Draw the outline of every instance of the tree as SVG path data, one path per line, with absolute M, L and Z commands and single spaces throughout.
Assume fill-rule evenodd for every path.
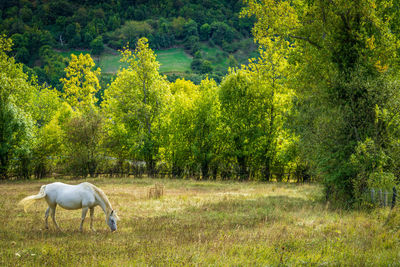
M 191 36 L 196 36 L 198 37 L 197 23 L 194 20 L 190 19 L 183 25 L 183 34 L 185 37 L 185 39 L 189 38 Z
M 218 96 L 218 87 L 214 80 L 210 80 L 207 78 L 200 83 L 199 88 L 200 96 L 194 99 L 193 121 L 194 123 L 192 138 L 194 139 L 190 140 L 193 157 L 195 162 L 200 165 L 201 174 L 204 181 L 210 178 L 210 170 L 212 170 L 213 179 L 217 179 L 216 178 L 219 165 L 218 158 L 220 151 L 218 143 L 221 142 L 218 132 L 220 128 L 220 104 Z
M 172 95 L 169 107 L 166 111 L 165 118 L 162 123 L 162 144 L 160 150 L 160 158 L 168 164 L 168 168 L 173 177 L 178 178 L 182 178 L 190 172 L 194 173 L 194 160 L 192 151 L 194 124 L 194 116 L 195 102 L 199 97 L 199 88 L 193 82 L 182 79 L 178 79 L 170 85 L 170 90 Z
M 99 55 L 104 51 L 104 47 L 103 40 L 102 36 L 99 36 L 90 42 L 90 46 L 94 55 Z
M 251 110 L 256 113 L 258 108 L 261 115 L 253 119 L 260 122 L 261 126 L 257 131 L 260 131 L 257 141 L 256 156 L 257 158 L 256 163 L 264 167 L 262 180 L 269 181 L 272 177 L 272 170 L 281 167 L 283 168 L 287 166 L 278 166 L 288 164 L 288 162 L 279 162 L 278 156 L 285 153 L 286 146 L 282 140 L 286 140 L 286 144 L 290 144 L 293 139 L 293 137 L 285 127 L 287 123 L 287 116 L 291 111 L 294 91 L 287 87 L 287 78 L 290 74 L 286 58 L 287 54 L 287 42 L 276 39 L 274 41 L 266 42 L 259 51 L 260 55 L 257 61 L 250 60 L 249 64 L 247 68 L 251 75 L 254 86 L 259 89 L 259 94 L 263 99 L 259 100 L 258 107 L 255 105 L 256 110 Z M 257 98 L 257 94 L 254 98 Z
M 67 103 L 62 103 L 59 96 L 59 92 L 54 89 L 46 88 L 41 88 L 34 100 L 34 108 L 32 114 L 32 116 L 37 126 L 36 133 L 36 137 L 32 145 L 33 171 L 36 178 L 43 178 L 53 170 L 56 164 L 57 160 L 62 154 L 63 149 L 62 134 L 61 128 L 58 124 L 58 118 Z
M 312 1 L 306 3 L 268 0 L 261 2 L 250 0 L 243 14 L 254 15 L 258 19 L 252 32 L 261 46 L 273 40 L 290 41 L 286 49 L 294 71 L 290 83 L 298 93 L 297 116 L 298 132 L 301 136 L 303 155 L 308 155 L 305 160 L 311 162 L 315 172 L 323 179 L 327 197 L 352 202 L 355 191 L 362 191 L 364 185 L 355 179 L 358 171 L 351 164 L 350 158 L 355 153 L 358 145 L 373 137 L 377 149 L 385 149 L 388 139 L 385 123 L 377 123 L 376 108 L 388 109 L 389 96 L 395 96 L 395 83 L 390 83 L 397 71 L 397 40 L 391 29 L 392 18 L 398 16 L 389 4 L 377 4 L 373 1 L 363 0 L 349 2 L 340 0 L 326 1 Z
M 201 41 L 207 41 L 210 37 L 211 30 L 211 26 L 209 24 L 205 23 L 206 24 L 203 24 L 200 28 L 199 36 Z
M 64 92 L 63 97 L 73 110 L 68 119 L 61 123 L 65 141 L 66 151 L 69 159 L 66 163 L 67 170 L 72 171 L 77 175 L 84 176 L 90 174 L 91 178 L 95 175 L 98 163 L 100 159 L 98 152 L 101 146 L 100 139 L 102 136 L 102 131 L 103 119 L 96 105 L 97 99 L 95 95 L 100 88 L 98 77 L 100 74 L 100 68 L 92 70 L 95 65 L 90 56 L 80 54 L 78 58 L 72 54 L 70 63 L 65 70 L 66 74 L 66 78 L 62 78 Z
M 224 79 L 221 84 L 219 94 L 221 105 L 221 118 L 223 130 L 225 134 L 224 138 L 228 144 L 228 148 L 224 151 L 227 155 L 227 157 L 234 159 L 239 169 L 238 174 L 241 180 L 249 179 L 249 159 L 251 155 L 250 147 L 252 142 L 254 141 L 254 123 L 253 119 L 250 113 L 251 108 L 254 104 L 255 98 L 254 100 L 251 93 L 252 89 L 252 83 L 248 72 L 244 70 L 233 70 L 231 69 L 229 73 Z
M 65 70 L 66 74 L 66 78 L 61 78 L 60 80 L 63 84 L 64 97 L 66 101 L 70 104 L 72 108 L 76 109 L 80 109 L 93 106 L 97 100 L 95 96 L 96 93 L 100 88 L 98 77 L 100 74 L 100 67 L 93 71 L 95 64 L 89 54 L 84 55 L 80 54 L 78 57 L 71 53 L 71 59 L 68 65 Z
M 9 102 L 5 102 L 4 99 L 0 99 L 0 173 L 1 179 L 6 179 L 9 174 L 11 164 L 15 156 L 17 159 L 16 165 L 24 168 L 20 174 L 25 178 L 29 178 L 29 171 L 28 167 L 30 155 L 30 143 L 28 140 L 32 132 L 33 124 L 28 118 L 24 116 L 25 114 L 13 104 Z
M 64 126 L 67 154 L 69 157 L 67 167 L 68 172 L 79 176 L 86 177 L 89 173 L 90 177 L 95 177 L 97 168 L 100 160 L 101 160 L 100 148 L 102 147 L 101 142 L 103 134 L 102 129 L 103 119 L 99 111 L 95 107 L 91 107 L 83 112 L 73 112 L 71 117 Z
M 167 101 L 169 88 L 166 78 L 159 74 L 159 64 L 154 53 L 149 47 L 147 38 L 140 38 L 133 53 L 127 47 L 122 53 L 123 61 L 128 63 L 129 67 L 117 73 L 117 77 L 105 92 L 105 96 L 104 105 L 105 109 L 111 117 L 109 123 L 117 125 L 123 124 L 128 134 L 129 142 L 133 145 L 131 148 L 131 157 L 135 160 L 144 160 L 147 165 L 147 171 L 150 176 L 154 175 L 159 144 L 160 118 Z
M 17 64 L 13 58 L 8 57 L 6 53 L 11 51 L 12 41 L 4 36 L 0 36 L 0 128 L 0 175 L 1 179 L 5 179 L 9 175 L 10 167 L 16 167 L 19 176 L 29 177 L 29 167 L 31 144 L 34 137 L 33 123 L 30 114 L 33 108 L 32 102 L 37 91 L 35 81 L 29 80 L 28 75 L 24 73 L 22 64 Z
M 211 29 L 211 39 L 218 45 L 222 46 L 223 41 L 230 43 L 233 41 L 234 37 L 234 30 L 228 25 L 224 22 L 214 22 L 210 25 Z
M 148 36 L 153 33 L 153 29 L 150 24 L 144 21 L 127 21 L 121 28 L 121 33 L 125 41 L 126 42 L 131 43 L 135 43 L 139 40 L 138 39 L 144 36 Z

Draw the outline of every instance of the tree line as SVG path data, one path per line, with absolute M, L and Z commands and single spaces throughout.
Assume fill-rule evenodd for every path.
M 252 179 L 271 180 L 274 173 L 279 180 L 295 174 L 297 156 L 292 151 L 292 134 L 282 126 L 285 120 L 284 115 L 291 106 L 291 91 L 282 91 L 278 86 L 272 87 L 262 79 L 264 74 L 257 70 L 258 61 L 242 69 L 232 69 L 220 85 L 208 78 L 197 85 L 190 81 L 179 79 L 172 83 L 159 73 L 159 64 L 145 37 L 138 40 L 135 50 L 125 48 L 122 53 L 123 60 L 129 66 L 117 73 L 117 77 L 105 91 L 103 99 L 100 105 L 95 93 L 100 89 L 99 78 L 100 72 L 89 55 L 73 56 L 65 70 L 66 76 L 62 79 L 63 93 L 38 85 L 34 77 L 30 78 L 23 71 L 23 66 L 7 55 L 12 41 L 2 36 L 2 63 L 10 69 L 4 72 L 8 87 L 2 90 L 8 97 L 2 100 L 4 107 L 4 132 L 9 132 L 2 141 L 3 155 L 1 174 L 3 179 L 14 176 L 28 178 L 33 176 L 41 178 L 54 172 L 79 176 L 95 176 L 99 173 L 106 174 L 138 174 L 145 173 L 150 176 L 193 177 L 200 179 L 234 179 L 247 180 Z
M 248 65 L 230 69 L 219 84 L 207 77 L 197 85 L 182 78 L 172 82 L 159 73 L 159 65 L 147 38 L 139 38 L 134 48 L 124 47 L 121 55 L 128 67 L 119 71 L 113 81 L 104 90 L 103 101 L 98 101 L 96 94 L 100 89 L 98 77 L 102 70 L 96 69 L 90 55 L 73 56 L 65 70 L 66 75 L 61 80 L 63 93 L 38 85 L 35 76 L 28 76 L 9 54 L 11 40 L 3 37 L 1 41 L 1 128 L 1 174 L 4 179 L 11 175 L 22 177 L 40 177 L 53 172 L 84 176 L 94 176 L 98 173 L 130 173 L 181 178 L 256 180 L 317 180 L 323 184 L 327 198 L 351 204 L 362 203 L 364 194 L 370 188 L 390 188 L 399 182 L 400 174 L 400 140 L 399 39 L 399 10 L 397 2 L 362 0 L 348 2 L 344 0 L 320 1 L 248 1 L 240 16 L 252 16 L 257 19 L 253 29 L 254 37 L 259 46 L 259 58 L 250 60 Z

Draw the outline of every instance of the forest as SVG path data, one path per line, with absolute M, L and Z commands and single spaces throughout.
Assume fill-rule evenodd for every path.
M 238 66 L 246 63 L 250 55 L 257 54 L 256 48 L 251 39 L 251 28 L 255 19 L 244 17 L 239 19 L 239 13 L 244 4 L 240 1 L 196 1 L 192 0 L 180 1 L 128 1 L 124 0 L 106 1 L 74 1 L 68 0 L 46 1 L 1 1 L 0 26 L 0 32 L 4 33 L 13 40 L 13 50 L 12 54 L 17 61 L 25 64 L 25 70 L 36 75 L 40 84 L 45 82 L 59 90 L 63 90 L 60 80 L 64 75 L 64 70 L 70 59 L 64 57 L 62 52 L 77 51 L 88 51 L 93 56 L 99 58 L 102 54 L 115 53 L 129 43 L 134 46 L 138 39 L 144 36 L 148 38 L 151 49 L 167 49 L 175 47 L 183 47 L 188 55 L 194 59 L 189 69 L 184 72 L 172 72 L 166 73 L 170 82 L 180 78 L 190 79 L 197 84 L 207 75 L 218 81 L 227 73 L 227 66 Z M 206 57 L 202 47 L 205 45 L 211 49 L 218 49 L 218 54 L 214 57 Z M 110 75 L 103 73 L 99 78 L 104 87 L 111 79 Z M 222 61 L 224 66 L 219 66 Z M 99 94 L 103 93 L 102 89 Z
M 366 191 L 372 188 L 391 188 L 399 183 L 400 175 L 400 89 L 399 71 L 400 5 L 398 1 L 355 0 L 305 1 L 246 0 L 242 1 L 89 1 L 21 1 L 1 1 L 0 26 L 0 120 L 0 179 L 39 179 L 50 176 L 74 177 L 121 176 L 142 176 L 180 179 L 296 182 L 315 181 L 323 184 L 325 198 L 349 205 L 363 205 Z M 160 73 L 160 64 L 153 50 L 180 46 L 193 56 L 192 71 L 200 75 L 193 79 L 178 75 L 173 77 Z M 119 49 L 124 66 L 105 80 L 101 69 L 92 57 L 107 48 Z M 226 52 L 233 63 L 226 70 L 215 73 L 211 62 L 202 58 L 201 43 L 212 44 Z M 257 51 L 256 56 L 239 65 L 233 53 L 247 48 L 242 41 L 253 37 Z M 57 51 L 67 49 L 89 49 L 90 53 L 62 57 Z

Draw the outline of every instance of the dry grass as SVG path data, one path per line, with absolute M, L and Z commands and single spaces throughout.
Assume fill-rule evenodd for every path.
M 305 266 L 360 265 L 375 266 L 400 265 L 400 221 L 395 210 L 388 219 L 389 209 L 379 209 L 371 212 L 336 210 L 331 210 L 321 201 L 321 188 L 316 185 L 271 184 L 224 182 L 203 182 L 175 180 L 131 179 L 98 179 L 89 180 L 104 190 L 121 219 L 116 233 L 110 233 L 104 221 L 104 215 L 98 207 L 95 212 L 95 234 L 89 231 L 88 220 L 84 226 L 84 233 L 79 233 L 80 211 L 67 211 L 59 208 L 56 214 L 62 233 L 56 231 L 51 221 L 49 230 L 44 230 L 43 216 L 46 206 L 44 201 L 39 202 L 26 213 L 15 204 L 25 196 L 37 193 L 41 185 L 52 181 L 0 184 L 0 266 L 30 265 L 71 265 L 84 266 L 88 265 L 119 266 L 152 265 L 160 266 L 171 265 L 179 266 L 186 265 L 248 266 L 271 265 Z M 148 192 L 155 182 L 164 183 L 164 197 L 149 199 Z

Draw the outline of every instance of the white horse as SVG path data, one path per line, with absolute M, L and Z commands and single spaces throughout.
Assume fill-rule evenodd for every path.
M 80 227 L 80 231 L 82 231 L 84 220 L 89 209 L 90 209 L 90 228 L 93 232 L 93 215 L 95 206 L 99 205 L 103 210 L 106 216 L 106 222 L 113 233 L 117 228 L 117 220 L 119 219 L 116 213 L 112 208 L 110 203 L 107 197 L 102 190 L 90 183 L 86 182 L 76 185 L 70 185 L 58 182 L 49 184 L 41 186 L 39 193 L 36 195 L 29 196 L 21 200 L 19 204 L 24 206 L 25 213 L 30 205 L 37 200 L 45 198 L 46 202 L 48 203 L 48 207 L 45 213 L 45 228 L 48 229 L 48 220 L 49 212 L 51 212 L 51 216 L 54 223 L 58 230 L 61 230 L 55 219 L 55 212 L 57 204 L 65 209 L 73 210 L 82 208 L 82 214 Z

